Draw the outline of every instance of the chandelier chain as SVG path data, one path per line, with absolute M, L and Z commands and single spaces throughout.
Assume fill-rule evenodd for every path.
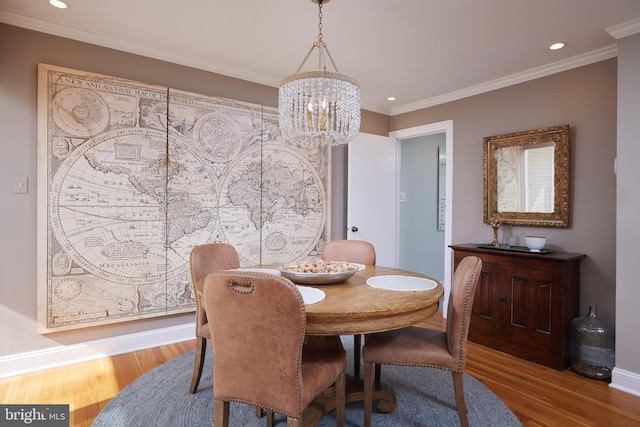
M 326 44 L 323 40 L 322 27 L 322 20 L 323 14 L 322 12 L 323 0 L 318 0 L 319 11 L 318 18 L 319 16 L 318 33 L 318 40 L 312 44 L 310 49 L 300 64 L 295 73 L 299 73 L 315 48 L 319 49 L 318 50 L 318 70 L 326 71 L 325 52 L 329 59 L 335 71 L 339 72 L 338 68 L 330 53 L 328 48 Z
M 322 11 L 323 1 L 319 0 L 318 4 L 319 6 L 319 12 L 318 17 L 319 15 L 318 34 L 318 42 L 321 43 L 323 38 L 322 31 L 322 19 L 323 15 Z
M 319 48 L 318 63 L 318 69 L 322 70 L 326 70 L 326 66 L 324 58 L 324 50 L 326 50 L 326 44 L 323 40 L 322 27 L 322 20 L 323 14 L 322 12 L 323 0 L 319 0 L 318 3 L 319 11 L 318 16 L 319 20 L 318 27 L 318 39 L 315 45 Z

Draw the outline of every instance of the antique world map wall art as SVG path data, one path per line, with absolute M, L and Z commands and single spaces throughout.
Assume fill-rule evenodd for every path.
M 188 268 L 192 247 L 211 242 L 228 242 L 237 249 L 243 266 L 278 263 L 317 257 L 329 233 L 329 206 L 330 149 L 325 146 L 296 146 L 281 140 L 277 109 L 48 65 L 40 63 L 38 73 L 38 328 L 40 333 L 58 331 L 193 311 L 196 307 Z

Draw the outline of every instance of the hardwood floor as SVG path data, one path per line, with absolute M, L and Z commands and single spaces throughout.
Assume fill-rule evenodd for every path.
M 500 397 L 526 427 L 541 426 L 640 426 L 640 398 L 609 387 L 607 382 L 592 380 L 578 375 L 569 369 L 560 372 L 469 342 L 466 372 L 476 378 Z M 69 403 L 71 411 L 71 426 L 89 426 L 105 405 L 124 387 L 146 372 L 179 355 L 195 349 L 194 341 L 150 349 L 4 379 L 0 379 L 0 402 L 5 403 Z M 422 324 L 435 328 L 443 328 L 443 318 L 437 315 Z

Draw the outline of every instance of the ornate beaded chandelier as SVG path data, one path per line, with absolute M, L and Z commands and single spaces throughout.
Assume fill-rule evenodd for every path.
M 360 89 L 357 81 L 351 77 L 339 72 L 323 38 L 322 31 L 322 6 L 330 0 L 311 0 L 319 6 L 318 40 L 314 43 L 295 73 L 286 77 L 281 81 L 279 91 L 279 118 L 280 128 L 283 138 L 291 142 L 313 144 L 335 145 L 348 143 L 356 137 L 359 131 L 361 118 L 360 105 Z M 315 48 L 318 48 L 318 69 L 314 71 L 300 71 Z M 329 59 L 335 71 L 326 71 L 325 54 Z

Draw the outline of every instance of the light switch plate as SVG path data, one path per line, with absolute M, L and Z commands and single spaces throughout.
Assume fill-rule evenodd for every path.
M 17 176 L 15 177 L 14 186 L 14 192 L 17 194 L 27 194 L 28 192 L 28 177 L 21 176 Z

